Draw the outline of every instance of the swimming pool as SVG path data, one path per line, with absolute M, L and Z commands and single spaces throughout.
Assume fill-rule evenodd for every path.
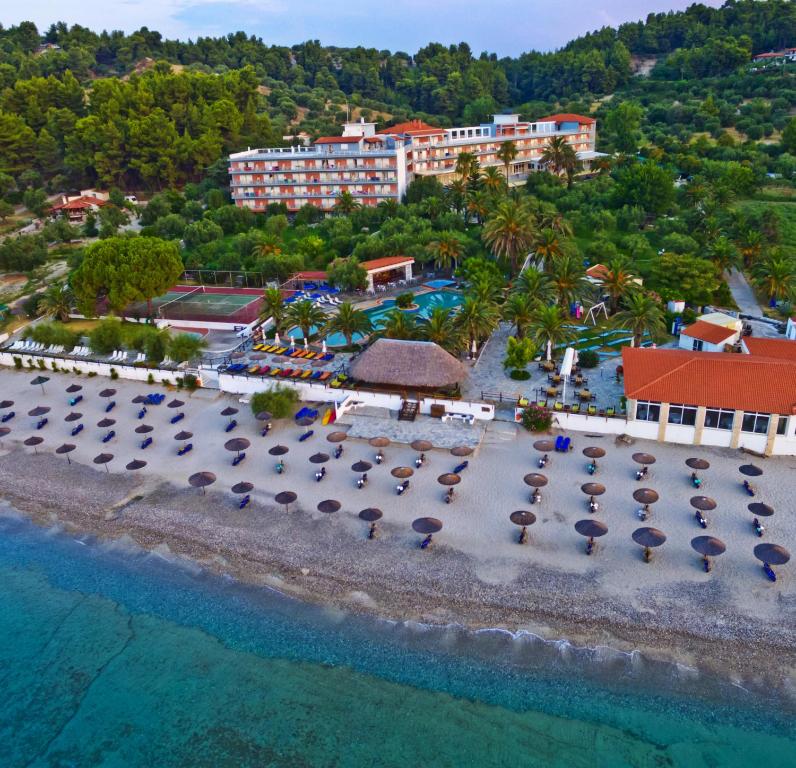
M 435 308 L 440 307 L 453 309 L 463 304 L 463 297 L 461 293 L 447 290 L 437 290 L 416 295 L 414 301 L 418 309 L 408 310 L 417 318 L 427 318 Z M 389 312 L 395 308 L 395 301 L 391 299 L 386 299 L 379 306 L 364 310 L 371 320 L 374 330 L 383 327 L 385 318 Z M 346 342 L 345 337 L 339 333 L 332 333 L 325 338 L 328 346 L 344 346 Z M 302 337 L 299 328 L 292 328 L 287 332 L 298 340 Z M 354 334 L 353 341 L 359 341 L 364 337 L 360 334 Z M 311 332 L 315 333 L 317 329 L 313 328 Z

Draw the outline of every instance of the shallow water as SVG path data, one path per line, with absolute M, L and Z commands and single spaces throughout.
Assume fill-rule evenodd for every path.
M 796 764 L 796 738 L 789 712 L 764 706 L 750 694 L 727 683 L 608 649 L 588 650 L 500 632 L 470 633 L 456 627 L 436 628 L 377 621 L 304 605 L 268 590 L 253 589 L 120 546 L 100 546 L 39 529 L 17 518 L 0 518 L 0 730 L 0 766 L 417 766 L 735 766 Z

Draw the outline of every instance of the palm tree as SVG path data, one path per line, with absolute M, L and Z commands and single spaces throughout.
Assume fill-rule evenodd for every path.
M 325 333 L 339 332 L 345 337 L 347 346 L 352 346 L 354 334 L 358 334 L 363 337 L 369 334 L 373 328 L 369 317 L 364 311 L 355 309 L 349 301 L 340 305 L 336 314 L 329 318 L 324 329 Z
M 292 304 L 286 312 L 286 320 L 291 324 L 298 327 L 302 332 L 304 338 L 309 340 L 312 328 L 320 329 L 325 323 L 326 317 L 325 313 L 312 302 L 308 300 L 303 300 Z
M 455 167 L 455 171 L 463 182 L 472 176 L 477 175 L 479 171 L 479 163 L 475 153 L 464 151 L 458 155 Z
M 252 247 L 252 256 L 256 258 L 265 258 L 271 256 L 277 256 L 282 253 L 282 249 L 277 240 L 272 236 Z
M 466 335 L 469 348 L 473 348 L 480 340 L 489 336 L 497 326 L 500 318 L 498 310 L 494 304 L 471 297 L 467 297 L 462 305 L 457 317 L 457 322 Z
M 626 309 L 616 315 L 615 319 L 618 326 L 632 331 L 633 337 L 633 346 L 640 346 L 644 335 L 648 333 L 653 338 L 662 334 L 665 329 L 664 313 L 656 301 L 647 294 L 640 292 L 629 295 L 626 304 Z
M 528 294 L 515 292 L 510 295 L 502 307 L 502 316 L 504 320 L 513 324 L 516 328 L 516 334 L 517 338 L 523 338 L 526 330 L 533 318 L 539 304 Z
M 609 305 L 610 313 L 613 314 L 617 312 L 620 300 L 635 289 L 637 285 L 634 281 L 634 275 L 627 269 L 627 265 L 625 261 L 620 259 L 610 261 L 600 279 L 603 291 L 610 296 Z
M 503 163 L 505 171 L 505 178 L 506 188 L 509 184 L 509 170 L 511 162 L 517 157 L 518 151 L 515 142 L 511 141 L 503 141 L 500 145 L 496 153 L 497 158 Z
M 427 245 L 427 250 L 434 258 L 435 267 L 442 270 L 456 269 L 459 261 L 464 252 L 464 246 L 462 240 L 455 231 L 444 231 L 439 233 L 438 238 Z
M 503 286 L 490 276 L 484 275 L 478 275 L 470 281 L 467 287 L 466 292 L 467 297 L 476 299 L 479 301 L 494 305 L 498 303 L 502 297 L 503 293 Z
M 445 189 L 445 197 L 450 207 L 454 209 L 457 213 L 461 213 L 466 208 L 465 204 L 467 193 L 467 187 L 466 182 L 462 179 L 454 179 Z
M 506 200 L 500 203 L 483 227 L 482 238 L 498 258 L 503 258 L 509 262 L 512 274 L 516 273 L 520 257 L 524 257 L 532 246 L 535 233 L 535 224 L 526 206 L 515 200 Z
M 796 261 L 778 252 L 774 252 L 758 263 L 753 270 L 755 284 L 767 295 L 770 300 L 775 300 L 787 299 L 793 296 L 796 289 Z
M 392 309 L 385 315 L 383 325 L 372 334 L 372 338 L 402 339 L 409 340 L 417 338 L 418 330 L 414 314 L 397 309 Z
M 568 188 L 572 184 L 572 176 L 578 165 L 577 156 L 573 148 L 566 140 L 563 136 L 555 136 L 550 141 L 545 148 L 541 157 L 541 162 L 545 165 L 549 165 L 553 169 L 555 174 L 560 176 L 563 171 L 567 176 Z
M 741 232 L 737 239 L 737 243 L 742 256 L 744 265 L 748 267 L 754 264 L 756 260 L 760 257 L 763 247 L 763 239 L 761 233 L 757 230 L 750 227 Z
M 263 319 L 271 318 L 273 320 L 275 333 L 279 333 L 284 323 L 287 309 L 283 299 L 282 292 L 277 288 L 269 288 L 264 291 L 261 315 Z
M 541 306 L 537 308 L 531 321 L 530 330 L 530 337 L 536 344 L 538 348 L 546 347 L 546 359 L 550 360 L 554 348 L 573 339 L 575 335 L 575 329 L 571 326 L 558 306 L 552 305 L 550 306 Z
M 449 309 L 444 307 L 435 307 L 427 318 L 422 318 L 418 324 L 418 334 L 421 339 L 435 343 L 453 354 L 459 353 L 464 344 L 464 333 L 457 323 L 457 319 Z
M 476 218 L 478 224 L 482 224 L 485 218 L 487 217 L 490 210 L 490 202 L 486 192 L 478 191 L 468 195 L 466 207 L 468 213 Z
M 530 267 L 522 271 L 513 284 L 512 289 L 514 292 L 526 294 L 538 304 L 547 304 L 554 298 L 554 294 L 550 280 L 549 275 L 533 267 Z
M 708 250 L 708 256 L 720 272 L 730 271 L 734 268 L 738 268 L 740 263 L 738 250 L 729 238 L 725 236 L 721 236 L 716 239 Z
M 563 254 L 553 261 L 551 269 L 551 283 L 560 303 L 568 304 L 581 296 L 585 289 L 585 271 L 580 259 L 570 254 Z
M 553 259 L 562 254 L 561 241 L 559 236 L 552 228 L 545 228 L 536 235 L 533 246 L 536 257 L 537 263 L 544 263 L 545 268 L 550 268 Z
M 339 214 L 344 215 L 349 215 L 356 211 L 361 205 L 348 190 L 343 190 L 335 200 L 334 211 Z
M 552 210 L 546 210 L 539 214 L 538 219 L 538 224 L 541 229 L 550 229 L 555 233 L 563 237 L 571 237 L 573 233 L 572 224 L 554 209 Z
M 505 180 L 496 166 L 489 166 L 482 170 L 481 178 L 484 189 L 491 195 L 495 195 L 505 189 Z
M 393 199 L 387 199 L 378 203 L 376 207 L 380 214 L 383 220 L 395 217 L 399 210 L 399 204 L 397 200 Z
M 51 315 L 56 319 L 62 322 L 67 322 L 73 305 L 74 299 L 72 292 L 67 286 L 54 284 L 48 287 L 41 297 L 39 303 L 39 310 L 45 314 Z

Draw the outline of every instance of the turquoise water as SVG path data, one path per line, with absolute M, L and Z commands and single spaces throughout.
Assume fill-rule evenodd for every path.
M 427 318 L 435 307 L 442 307 L 452 309 L 459 306 L 463 303 L 463 296 L 458 292 L 438 290 L 417 295 L 414 300 L 418 307 L 414 312 L 417 317 Z M 369 317 L 374 329 L 382 327 L 386 316 L 395 306 L 395 300 L 387 299 L 378 306 L 364 311 Z M 334 333 L 326 336 L 326 343 L 331 346 L 342 346 L 346 344 L 345 337 L 339 333 Z M 287 332 L 298 340 L 301 336 L 301 331 L 297 328 L 292 328 Z M 354 334 L 353 340 L 358 341 L 363 338 L 362 334 Z M 316 333 L 318 328 L 312 327 L 311 333 Z
M 718 681 L 701 679 L 634 656 L 583 650 L 495 632 L 468 633 L 456 628 L 433 628 L 381 622 L 299 604 L 270 591 L 248 588 L 121 547 L 106 547 L 42 531 L 21 520 L 0 517 L 0 766 L 28 766 L 269 766 L 314 767 L 435 766 L 622 767 L 794 765 L 796 750 L 792 721 L 770 703 L 763 707 L 748 693 Z M 696 700 L 697 689 L 709 698 Z

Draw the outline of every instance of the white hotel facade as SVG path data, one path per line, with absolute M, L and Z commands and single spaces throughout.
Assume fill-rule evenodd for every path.
M 444 185 L 454 178 L 457 158 L 463 151 L 474 154 L 482 168 L 493 166 L 504 168 L 496 153 L 503 142 L 512 140 L 518 152 L 509 167 L 510 183 L 519 183 L 541 167 L 541 157 L 552 136 L 564 136 L 586 169 L 599 154 L 595 152 L 596 124 L 594 119 L 573 114 L 557 114 L 532 122 L 520 121 L 518 115 L 494 115 L 492 122 L 476 126 L 440 129 L 415 120 L 376 132 L 374 123 L 346 123 L 341 137 L 320 137 L 310 146 L 252 149 L 229 155 L 232 200 L 240 207 L 263 210 L 271 203 L 284 203 L 291 212 L 308 204 L 331 211 L 337 197 L 346 189 L 362 205 L 373 206 L 386 199 L 400 200 L 411 180 L 417 176 L 434 176 Z

